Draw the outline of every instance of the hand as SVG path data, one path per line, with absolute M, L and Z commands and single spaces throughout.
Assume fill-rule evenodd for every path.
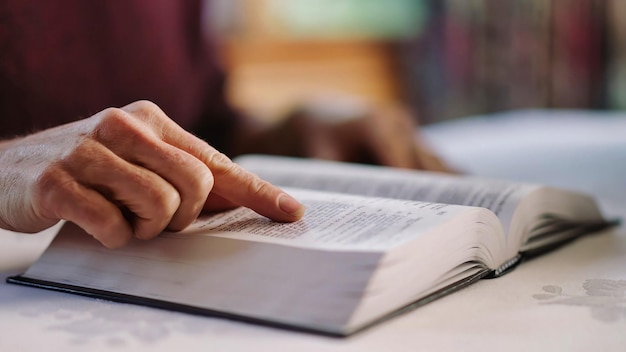
M 310 102 L 294 112 L 283 122 L 272 128 L 267 128 L 263 133 L 257 132 L 256 138 L 248 137 L 248 142 L 254 141 L 255 146 L 249 145 L 246 151 L 254 151 L 271 154 L 280 154 L 304 157 L 311 157 L 331 160 L 377 164 L 395 167 L 422 169 L 445 172 L 456 172 L 438 157 L 420 140 L 414 120 L 409 112 L 399 106 L 390 106 L 373 108 L 357 101 L 347 100 L 324 99 Z
M 0 144 L 0 227 L 21 232 L 36 232 L 51 226 L 63 219 L 74 222 L 109 248 L 122 246 L 133 236 L 142 239 L 153 238 L 166 228 L 174 231 L 183 229 L 193 221 L 202 210 L 215 211 L 243 205 L 276 221 L 296 221 L 303 215 L 303 206 L 276 187 L 244 170 L 209 145 L 185 131 L 171 120 L 155 105 L 149 102 L 136 102 L 120 109 L 110 108 L 86 119 Z

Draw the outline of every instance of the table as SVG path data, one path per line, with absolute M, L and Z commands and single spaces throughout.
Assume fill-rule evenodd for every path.
M 47 350 L 72 351 L 193 351 L 197 350 L 228 351 L 268 350 L 275 351 L 474 351 L 496 350 L 521 351 L 626 351 L 626 228 L 622 227 L 581 239 L 555 252 L 526 263 L 502 278 L 482 281 L 461 291 L 346 339 L 332 338 L 253 325 L 86 298 L 60 293 L 6 284 L 5 277 L 21 272 L 38 257 L 54 234 L 55 227 L 36 235 L 26 235 L 0 231 L 0 351 L 38 351 Z M 526 110 L 471 118 L 428 126 L 424 131 L 427 141 L 457 168 L 472 174 L 557 185 L 589 192 L 597 196 L 606 215 L 626 218 L 626 114 L 582 111 L 554 111 Z

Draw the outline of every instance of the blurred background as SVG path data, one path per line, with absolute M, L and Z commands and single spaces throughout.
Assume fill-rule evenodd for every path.
M 626 1 L 613 0 L 214 0 L 207 21 L 220 40 L 225 64 L 229 73 L 229 97 L 234 104 L 255 114 L 269 119 L 283 114 L 305 97 L 322 93 L 348 94 L 379 103 L 402 103 L 414 108 L 423 124 L 466 116 L 527 108 L 626 109 L 626 16 Z

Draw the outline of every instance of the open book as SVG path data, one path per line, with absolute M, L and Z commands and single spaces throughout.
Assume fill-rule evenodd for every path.
M 23 275 L 9 278 L 9 282 L 194 313 L 220 316 L 335 335 L 348 335 L 396 314 L 426 303 L 484 278 L 502 275 L 516 265 L 526 256 L 536 254 L 577 237 L 608 226 L 592 198 L 578 193 L 535 185 L 361 165 L 261 156 L 246 156 L 235 161 L 265 178 L 284 187 L 308 207 L 303 220 L 293 223 L 275 223 L 244 208 L 201 217 L 183 232 L 163 234 L 151 241 L 133 241 L 124 248 L 109 251 L 72 223 L 65 224 L 44 254 Z

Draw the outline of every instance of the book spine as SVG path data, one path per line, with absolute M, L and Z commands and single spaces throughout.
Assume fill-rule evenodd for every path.
M 486 277 L 486 279 L 491 279 L 500 277 L 510 272 L 522 262 L 523 255 L 520 253 L 505 262 L 497 268 L 493 270 L 491 274 Z

